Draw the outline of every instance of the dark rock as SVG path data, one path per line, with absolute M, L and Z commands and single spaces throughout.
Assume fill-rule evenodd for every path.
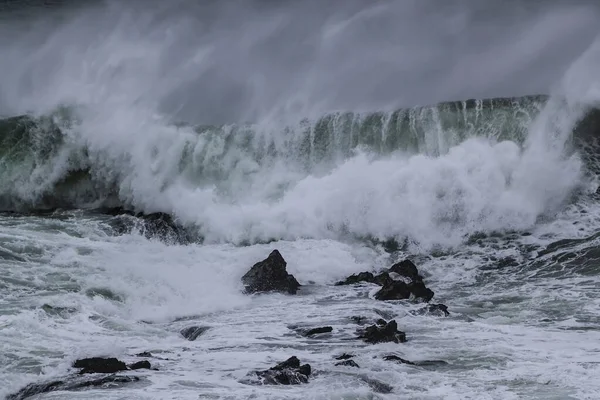
M 334 358 L 337 360 L 346 360 L 350 359 L 354 357 L 354 355 L 346 353 L 343 354 Z
M 128 366 L 130 370 L 147 369 L 151 369 L 151 365 L 149 361 L 145 360 L 137 362 L 136 362 Z
M 273 367 L 268 370 L 255 372 L 260 379 L 262 384 L 273 385 L 294 385 L 304 383 L 308 383 L 308 377 L 312 374 L 311 366 L 308 364 L 300 365 L 300 360 L 294 356 L 287 360 Z
M 425 366 L 423 367 L 432 366 L 440 366 L 447 365 L 449 364 L 445 361 L 441 360 L 425 360 L 421 361 L 415 361 L 414 364 L 418 366 Z
M 245 284 L 247 293 L 266 292 L 272 291 L 289 293 L 295 295 L 300 285 L 293 275 L 287 273 L 286 267 L 287 263 L 281 255 L 278 250 L 274 250 L 266 259 L 255 264 L 242 278 L 242 282 Z
M 92 378 L 94 379 L 75 377 L 67 377 L 63 379 L 44 383 L 37 383 L 31 384 L 22 389 L 18 392 L 7 396 L 5 400 L 24 400 L 31 397 L 46 393 L 57 391 L 74 391 L 91 387 L 96 387 L 117 388 L 125 384 L 139 381 L 139 377 L 130 376 L 110 375 L 99 378 Z
M 389 300 L 400 300 L 409 299 L 412 295 L 415 299 L 427 302 L 431 300 L 434 295 L 433 291 L 426 287 L 422 281 L 414 281 L 408 284 L 400 280 L 396 281 L 392 280 L 386 284 L 375 294 L 375 298 L 382 301 Z
M 370 272 L 360 272 L 362 273 L 352 275 L 347 278 L 343 281 L 340 281 L 335 284 L 337 286 L 358 284 L 363 282 L 376 284 L 383 285 L 392 280 L 388 273 L 384 272 L 376 276 Z
M 410 288 L 407 284 L 401 281 L 392 281 L 381 288 L 375 295 L 375 299 L 380 300 L 402 300 L 410 298 L 411 292 Z
M 398 331 L 396 321 L 394 320 L 387 322 L 379 320 L 377 324 L 368 327 L 360 334 L 359 338 L 363 339 L 365 342 L 373 344 L 377 343 L 388 342 L 401 343 L 406 342 L 406 335 L 404 332 Z
M 190 341 L 192 341 L 196 340 L 199 336 L 203 334 L 208 330 L 209 330 L 209 327 L 193 326 L 184 329 L 180 331 L 180 334 L 185 338 Z
M 415 282 L 421 281 L 424 279 L 419 275 L 418 270 L 416 266 L 411 260 L 405 260 L 395 264 L 391 267 L 390 267 L 389 271 L 397 274 L 403 277 L 410 279 L 410 281 Z
M 350 359 L 351 360 L 347 360 L 336 363 L 335 366 L 347 366 L 351 367 L 360 368 L 360 367 L 355 361 Z
M 59 316 L 65 318 L 78 311 L 74 308 L 60 307 L 54 307 L 47 304 L 45 304 L 41 307 L 43 311 L 44 311 L 49 315 L 55 316 Z
M 434 297 L 434 292 L 425 286 L 424 282 L 413 282 L 408 286 L 410 291 L 415 298 L 415 299 L 425 301 L 423 302 L 428 302 Z
M 359 325 L 363 325 L 366 323 L 367 319 L 367 317 L 361 316 L 352 316 L 350 319 L 355 323 Z
M 389 361 L 394 361 L 400 363 L 412 365 L 414 365 L 416 364 L 410 361 L 395 355 L 387 355 L 383 357 L 384 360 Z
M 442 304 L 429 304 L 426 308 L 427 312 L 432 314 L 436 314 L 442 316 L 449 316 L 450 314 L 446 305 Z
M 141 353 L 135 354 L 136 357 L 155 357 L 151 354 L 153 353 L 147 352 L 143 352 Z
M 367 383 L 372 390 L 378 393 L 387 394 L 392 392 L 393 388 L 389 385 L 380 381 L 364 376 L 359 377 L 366 383 Z
M 311 329 L 305 332 L 304 331 L 304 336 L 310 336 L 318 334 L 327 333 L 329 333 L 333 331 L 333 329 L 331 326 L 327 326 L 325 327 L 320 327 Z
M 127 367 L 125 363 L 115 358 L 105 358 L 96 357 L 90 358 L 76 360 L 73 364 L 73 368 L 81 368 L 80 374 L 99 373 L 113 373 L 127 370 Z
M 175 221 L 171 215 L 159 212 L 158 213 L 146 214 L 138 214 L 135 216 L 143 221 L 142 232 L 147 238 L 158 238 L 162 240 L 183 244 L 188 244 L 193 241 L 191 235 L 179 224 Z

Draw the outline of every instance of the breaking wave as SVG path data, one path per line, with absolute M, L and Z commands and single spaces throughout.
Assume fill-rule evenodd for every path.
M 571 108 L 563 101 L 540 96 L 445 102 L 435 106 L 369 113 L 333 112 L 313 121 L 306 119 L 290 125 L 272 124 L 209 126 L 192 126 L 166 121 L 156 117 L 135 120 L 128 126 L 123 118 L 92 117 L 83 109 L 62 107 L 49 115 L 12 117 L 0 120 L 0 208 L 4 211 L 35 211 L 52 209 L 120 207 L 146 213 L 165 212 L 182 223 L 196 227 L 207 241 L 239 243 L 305 237 L 371 236 L 380 239 L 409 239 L 423 246 L 458 244 L 467 234 L 480 231 L 527 229 L 541 216 L 554 212 L 577 192 L 589 187 L 578 149 L 595 144 L 595 128 L 600 120 L 597 111 Z M 557 149 L 548 148 L 547 136 L 554 131 Z M 537 132 L 543 132 L 544 145 L 535 144 Z M 582 157 L 593 161 L 594 152 L 589 149 Z

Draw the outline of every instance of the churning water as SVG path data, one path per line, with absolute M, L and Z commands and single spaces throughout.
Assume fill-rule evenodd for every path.
M 51 392 L 38 398 L 191 399 L 311 399 L 595 399 L 599 391 L 600 323 L 600 206 L 597 189 L 600 119 L 600 42 L 595 39 L 600 8 L 592 2 L 469 1 L 291 2 L 249 1 L 197 2 L 178 0 L 170 2 L 54 1 L 0 1 L 0 355 L 0 395 L 6 396 L 29 384 L 66 376 L 74 359 L 101 355 L 133 361 L 137 352 L 152 351 L 158 371 L 143 371 L 141 381 L 123 387 Z M 449 306 L 450 317 L 417 314 L 419 303 L 374 301 L 375 286 L 337 287 L 335 282 L 357 272 L 379 270 L 407 257 L 415 261 L 437 300 Z M 297 295 L 244 295 L 239 277 L 277 247 L 303 287 Z M 293 355 L 312 365 L 315 374 L 305 386 L 252 386 L 243 380 L 250 371 L 267 368 Z M 396 319 L 408 343 L 368 345 L 354 339 L 355 317 Z M 179 233 L 156 236 L 145 230 L 142 218 L 124 212 L 170 215 Z M 290 327 L 333 326 L 329 337 L 307 339 Z M 198 341 L 185 341 L 179 330 L 195 323 L 211 327 Z M 415 365 L 389 363 L 380 357 L 393 352 L 411 361 L 440 360 L 446 362 Z M 333 356 L 352 351 L 360 369 L 334 365 Z M 372 378 L 390 386 L 392 393 L 380 393 Z

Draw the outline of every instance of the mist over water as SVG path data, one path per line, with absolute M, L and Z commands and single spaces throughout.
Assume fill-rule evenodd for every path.
M 170 2 L 64 1 L 53 7 L 20 6 L 21 18 L 6 18 L 2 24 L 2 98 L 0 111 L 11 114 L 27 111 L 46 111 L 63 102 L 128 107 L 134 105 L 160 112 L 191 123 L 255 122 L 268 117 L 320 115 L 331 110 L 370 111 L 436 103 L 448 100 L 546 93 L 560 78 L 571 62 L 593 42 L 600 8 L 592 1 L 511 1 L 507 2 L 451 0 L 442 4 L 435 1 L 374 1 L 367 6 L 361 1 L 304 2 L 274 1 L 195 2 L 179 0 Z

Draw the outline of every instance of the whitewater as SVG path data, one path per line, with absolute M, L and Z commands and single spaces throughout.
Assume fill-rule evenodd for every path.
M 8 397 L 30 384 L 72 379 L 75 359 L 100 356 L 135 362 L 142 353 L 157 370 L 126 371 L 138 382 L 38 393 L 29 399 L 596 399 L 600 390 L 600 264 L 600 206 L 598 194 L 600 111 L 598 5 L 591 1 L 503 2 L 479 1 L 315 2 L 218 2 L 12 1 L 0 2 L 0 398 Z M 376 301 L 377 284 L 334 286 L 350 275 L 366 271 L 376 273 L 406 259 L 412 260 L 435 295 L 432 302 L 448 305 L 449 317 L 424 311 L 422 301 Z M 287 260 L 287 270 L 302 284 L 297 294 L 245 294 L 241 276 L 275 249 Z M 314 374 L 302 385 L 256 385 L 247 379 L 254 371 L 267 369 L 293 356 L 311 365 Z M 373 321 L 395 319 L 408 342 L 368 344 L 356 338 L 357 320 Z M 192 342 L 180 333 L 190 325 L 209 328 Z M 331 334 L 304 337 L 300 330 L 331 325 Z M 342 353 L 351 353 L 359 368 L 335 364 Z M 416 364 L 386 361 L 390 353 Z

